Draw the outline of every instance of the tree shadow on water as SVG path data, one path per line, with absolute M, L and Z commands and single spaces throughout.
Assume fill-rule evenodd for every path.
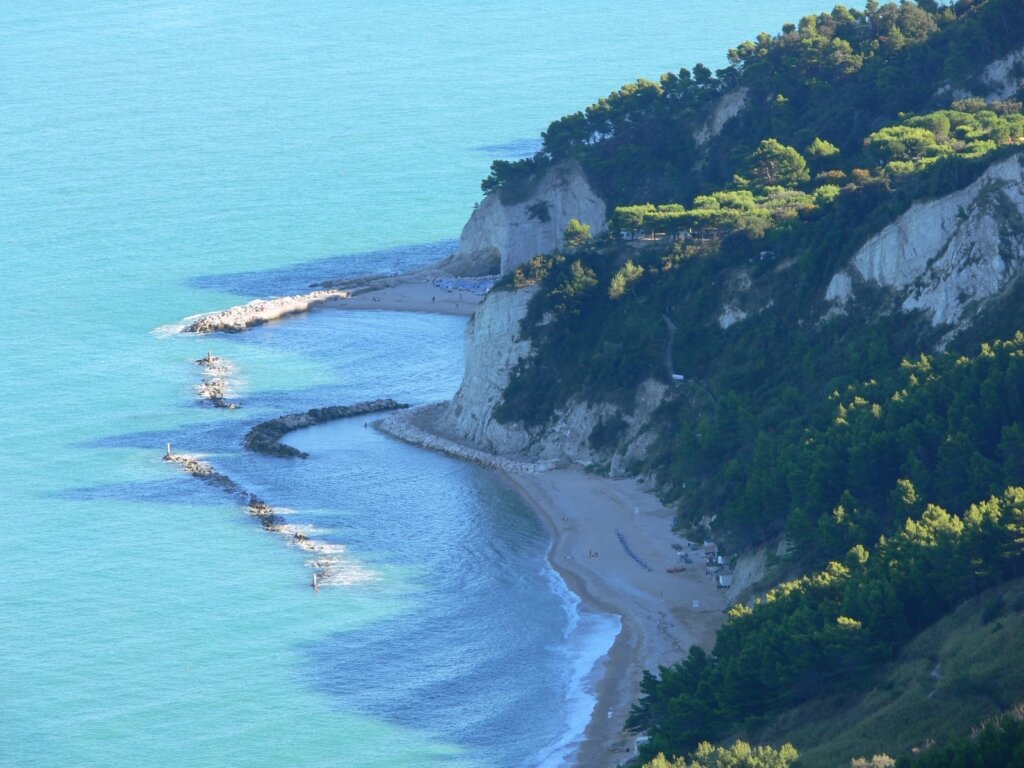
M 313 285 L 324 281 L 350 279 L 370 274 L 395 274 L 425 267 L 451 254 L 457 248 L 457 241 L 447 240 L 433 243 L 405 246 L 377 251 L 340 255 L 272 269 L 198 276 L 187 281 L 191 287 L 251 297 L 274 296 L 308 292 Z

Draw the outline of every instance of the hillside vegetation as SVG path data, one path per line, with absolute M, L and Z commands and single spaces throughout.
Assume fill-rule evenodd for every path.
M 912 743 L 878 720 L 871 733 L 891 739 L 887 745 L 845 720 L 861 741 L 828 737 L 820 724 L 839 714 L 837 701 L 878 702 L 901 684 L 901 665 L 931 626 L 988 591 L 1024 576 L 1024 288 L 1018 279 L 998 301 L 973 309 L 969 328 L 934 326 L 925 312 L 901 313 L 885 289 L 864 284 L 839 312 L 824 300 L 830 282 L 864 243 L 918 202 L 962 190 L 999 160 L 1024 157 L 1022 94 L 989 102 L 982 72 L 989 62 L 1024 46 L 1024 4 L 1017 0 L 961 0 L 953 5 L 906 1 L 854 10 L 840 6 L 730 50 L 730 65 L 715 73 L 702 66 L 627 85 L 583 111 L 551 123 L 536 158 L 495 163 L 483 189 L 520 202 L 547 166 L 569 159 L 577 160 L 612 211 L 608 236 L 595 240 L 580 226 L 567 233 L 566 246 L 509 274 L 500 289 L 539 285 L 520 329 L 534 350 L 517 365 L 494 417 L 542 431 L 572 402 L 610 403 L 621 410 L 595 427 L 589 442 L 597 452 L 614 453 L 640 383 L 652 378 L 672 387 L 653 419 L 653 446 L 628 469 L 655 479 L 665 499 L 679 502 L 678 526 L 695 536 L 710 535 L 736 550 L 784 537 L 791 547 L 783 569 L 796 575 L 751 605 L 736 605 L 710 653 L 695 648 L 677 665 L 646 675 L 629 726 L 651 736 L 641 755 L 653 765 L 791 765 L 797 755 L 781 743 L 793 740 L 815 766 L 859 745 L 904 756 Z M 967 707 L 958 723 L 925 718 L 912 739 L 940 741 L 1024 698 L 1024 686 L 999 688 L 997 708 Z M 966 701 L 972 685 L 995 685 L 978 657 L 956 672 Z M 984 738 L 1021 743 L 1018 722 L 1009 718 Z M 770 739 L 778 748 L 761 750 L 731 739 L 753 735 Z M 1008 201 L 1003 224 L 1017 229 L 1021 214 Z M 1021 661 L 1014 645 L 992 669 Z M 957 746 L 965 756 L 982 741 Z M 728 106 L 732 119 L 712 119 Z
M 579 160 L 602 197 L 613 206 L 648 201 L 656 203 L 684 201 L 727 184 L 762 140 L 770 137 L 802 151 L 820 137 L 846 154 L 859 152 L 863 138 L 882 125 L 894 123 L 900 112 L 927 112 L 955 88 L 975 86 L 985 64 L 1020 46 L 1024 9 L 1017 0 L 961 0 L 950 6 L 928 1 L 881 5 L 872 0 L 863 11 L 842 6 L 787 26 L 777 36 L 764 33 L 729 50 L 730 65 L 715 72 L 702 65 L 663 74 L 657 82 L 642 79 L 626 85 L 586 109 L 553 122 L 543 134 L 543 149 L 536 157 L 516 162 L 497 161 L 482 187 L 515 196 L 539 169 L 569 157 Z M 725 93 L 755 107 L 743 111 L 714 138 L 705 130 L 713 108 Z

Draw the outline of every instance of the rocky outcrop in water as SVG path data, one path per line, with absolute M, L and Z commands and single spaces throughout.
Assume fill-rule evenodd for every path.
M 890 289 L 903 312 L 923 311 L 933 326 L 948 326 L 946 341 L 968 326 L 979 309 L 1005 292 L 1018 275 L 1024 260 L 1024 155 L 1018 154 L 992 164 L 979 179 L 960 191 L 932 201 L 918 203 L 866 243 L 843 270 L 833 276 L 824 298 L 833 305 L 830 314 L 842 312 L 862 283 L 872 283 Z
M 295 430 L 339 419 L 391 410 L 408 408 L 408 404 L 403 404 L 389 398 L 362 402 L 346 406 L 342 405 L 311 409 L 305 412 L 287 415 L 264 422 L 252 428 L 244 437 L 243 444 L 246 449 L 267 455 L 284 457 L 307 458 L 308 454 L 288 445 L 281 443 L 280 439 L 286 434 Z
M 187 333 L 238 332 L 292 315 L 306 312 L 332 301 L 348 298 L 350 294 L 344 290 L 320 290 L 307 294 L 290 296 L 272 299 L 260 299 L 225 310 L 203 315 L 186 326 L 182 331 Z
M 207 402 L 215 408 L 236 409 L 240 406 L 238 402 L 228 400 L 232 392 L 232 386 L 230 378 L 235 372 L 234 366 L 226 359 L 209 354 L 192 362 L 204 369 L 204 380 L 196 386 L 196 393 L 200 401 Z
M 499 193 L 489 194 L 475 210 L 463 229 L 457 251 L 442 267 L 453 274 L 472 275 L 505 274 L 540 254 L 548 253 L 562 246 L 565 229 L 570 219 L 576 219 L 590 226 L 593 236 L 605 231 L 607 212 L 605 202 L 593 191 L 579 163 L 572 162 L 558 165 L 547 170 L 537 183 L 532 193 L 523 201 L 509 205 L 503 203 Z

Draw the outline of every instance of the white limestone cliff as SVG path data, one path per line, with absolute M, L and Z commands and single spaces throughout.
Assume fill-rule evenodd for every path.
M 616 406 L 605 403 L 587 403 L 575 398 L 557 413 L 551 425 L 532 431 L 517 423 L 502 424 L 495 420 L 493 410 L 500 402 L 512 371 L 518 362 L 531 352 L 531 343 L 520 336 L 520 325 L 536 287 L 515 291 L 495 291 L 489 294 L 466 328 L 466 365 L 463 381 L 457 393 L 439 416 L 437 423 L 440 432 L 473 447 L 497 454 L 519 456 L 542 461 L 567 461 L 588 465 L 608 458 L 590 446 L 590 436 L 596 426 L 604 420 L 619 416 L 625 422 L 617 441 L 618 451 L 611 457 L 609 468 L 613 475 L 623 475 L 630 464 L 643 456 L 654 437 L 647 430 L 651 415 L 666 395 L 669 387 L 653 380 L 645 382 L 638 388 L 632 412 L 624 415 Z
M 577 162 L 555 165 L 543 175 L 528 199 L 513 205 L 504 205 L 498 193 L 489 194 L 475 210 L 463 229 L 457 251 L 445 266 L 450 271 L 461 275 L 506 273 L 527 262 L 536 255 L 548 253 L 562 246 L 564 232 L 569 220 L 576 219 L 590 226 L 592 235 L 605 232 L 607 213 L 606 205 L 590 186 L 582 169 Z
M 589 403 L 574 397 L 562 408 L 557 411 L 551 425 L 536 436 L 531 448 L 531 455 L 538 458 L 559 461 L 568 461 L 585 466 L 607 462 L 608 473 L 614 477 L 628 475 L 629 464 L 643 458 L 655 435 L 648 430 L 652 413 L 660 405 L 668 391 L 666 384 L 648 379 L 637 388 L 632 409 L 627 413 L 617 406 L 607 403 Z M 614 450 L 609 457 L 608 449 L 597 450 L 590 443 L 590 436 L 602 421 L 621 418 L 623 423 L 622 431 L 615 439 Z
M 530 351 L 530 342 L 519 337 L 520 323 L 525 315 L 529 301 L 536 292 L 536 288 L 525 288 L 517 291 L 492 291 L 478 307 L 466 330 L 466 360 L 463 381 L 458 391 L 441 417 L 440 425 L 444 431 L 479 448 L 496 453 L 523 453 L 529 445 L 530 436 L 524 429 L 498 423 L 493 416 L 493 409 L 500 402 L 514 366 Z
M 1020 48 L 990 63 L 983 69 L 974 86 L 969 89 L 964 88 L 954 89 L 947 85 L 937 91 L 939 96 L 950 92 L 953 99 L 962 99 L 974 96 L 984 98 L 989 101 L 1000 101 L 1012 98 L 1024 85 L 1024 48 Z
M 915 205 L 861 247 L 846 268 L 833 276 L 824 298 L 833 304 L 832 314 L 846 304 L 857 290 L 858 283 L 872 283 L 892 289 L 903 312 L 922 310 L 934 326 L 950 326 L 946 341 L 968 325 L 977 309 L 988 301 L 1002 294 L 1016 277 L 1024 260 L 1024 155 L 1015 155 L 993 164 L 974 183 L 948 196 Z
M 742 87 L 730 91 L 721 96 L 712 108 L 709 117 L 701 129 L 694 133 L 694 140 L 698 147 L 702 146 L 721 132 L 726 123 L 738 115 L 747 104 L 748 88 Z
M 1024 48 L 1021 48 L 991 63 L 983 70 L 981 79 L 987 89 L 986 97 L 990 100 L 1005 100 L 1014 96 L 1024 85 Z

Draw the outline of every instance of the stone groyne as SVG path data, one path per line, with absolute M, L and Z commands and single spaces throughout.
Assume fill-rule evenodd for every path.
M 372 573 L 339 557 L 344 551 L 343 546 L 318 540 L 310 536 L 311 529 L 305 529 L 287 523 L 284 514 L 245 489 L 228 476 L 215 470 L 212 465 L 193 455 L 172 453 L 169 446 L 163 460 L 176 464 L 187 473 L 228 493 L 246 506 L 248 514 L 256 518 L 264 530 L 285 537 L 290 544 L 314 555 L 306 564 L 314 571 L 313 586 L 337 584 L 349 584 L 374 578 Z
M 247 449 L 261 454 L 284 457 L 307 458 L 308 454 L 293 447 L 280 442 L 281 437 L 292 431 L 339 419 L 384 411 L 408 408 L 409 406 L 388 398 L 366 401 L 346 406 L 342 405 L 311 409 L 307 412 L 286 415 L 259 424 L 251 429 L 243 439 L 243 445 Z
M 521 461 L 500 456 L 482 451 L 446 438 L 432 432 L 420 425 L 435 421 L 446 407 L 448 403 L 437 403 L 409 409 L 386 419 L 379 420 L 373 424 L 377 429 L 402 441 L 456 458 L 474 463 L 487 468 L 500 470 L 512 474 L 529 474 L 545 472 L 555 468 L 557 464 L 553 461 Z
M 350 298 L 350 292 L 346 290 L 320 290 L 306 294 L 289 296 L 272 299 L 260 299 L 224 310 L 203 315 L 186 325 L 182 332 L 200 334 L 218 332 L 236 333 L 291 315 L 303 313 L 332 301 Z

